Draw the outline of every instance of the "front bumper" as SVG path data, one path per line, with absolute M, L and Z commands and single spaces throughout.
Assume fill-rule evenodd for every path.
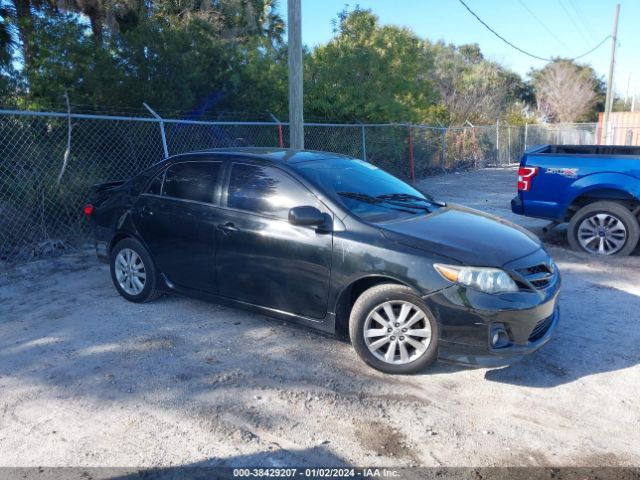
M 458 364 L 491 367 L 507 365 L 539 349 L 551 339 L 557 327 L 560 315 L 557 303 L 561 282 L 559 273 L 545 250 L 541 249 L 532 254 L 505 264 L 503 268 L 521 285 L 520 291 L 495 295 L 484 293 L 455 284 L 424 299 L 437 320 L 439 328 L 439 359 Z M 549 264 L 551 273 L 546 275 L 544 283 L 540 283 L 539 267 Z M 494 345 L 491 339 L 497 331 L 505 334 L 506 340 Z M 529 275 L 532 266 L 534 273 L 529 276 L 523 276 L 523 271 Z
M 438 359 L 442 361 L 466 366 L 487 367 L 497 367 L 509 365 L 519 360 L 525 355 L 533 353 L 550 341 L 557 327 L 559 321 L 560 315 L 559 307 L 556 307 L 549 321 L 549 325 L 543 336 L 535 341 L 529 341 L 525 344 L 512 344 L 505 347 L 494 349 L 488 346 L 468 345 L 445 341 L 440 342 Z

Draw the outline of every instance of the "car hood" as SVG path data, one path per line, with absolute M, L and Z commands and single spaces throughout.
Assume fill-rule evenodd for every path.
M 414 217 L 398 222 L 378 224 L 384 236 L 393 241 L 454 259 L 463 264 L 477 266 L 500 267 L 512 260 L 528 255 L 541 248 L 542 244 L 536 236 L 523 228 L 498 217 L 471 209 L 449 204 L 446 208 L 441 208 L 426 216 Z

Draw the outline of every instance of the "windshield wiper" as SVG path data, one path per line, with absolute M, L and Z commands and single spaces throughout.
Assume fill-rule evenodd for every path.
M 416 213 L 415 209 L 423 209 L 423 206 L 409 205 L 398 203 L 381 198 L 374 197 L 364 193 L 358 192 L 336 192 L 341 196 L 354 199 L 366 203 L 374 204 L 386 208 L 398 211 L 415 214 Z M 413 208 L 415 210 L 409 210 L 409 208 Z
M 407 194 L 385 194 L 374 197 L 389 204 L 398 205 L 403 205 L 411 208 L 420 209 L 431 213 L 431 207 L 432 203 L 428 200 L 424 198 Z M 419 205 L 415 202 L 424 202 L 428 205 Z
M 431 198 L 426 198 L 414 195 L 403 193 L 393 193 L 389 194 L 378 195 L 376 198 L 386 200 L 391 200 L 401 202 L 411 202 L 418 201 L 427 203 L 432 205 L 441 206 L 446 206 L 446 204 Z
M 362 201 L 368 203 L 375 204 L 380 204 L 383 200 L 369 195 L 364 193 L 356 192 L 342 191 L 337 193 L 341 196 L 351 198 Z

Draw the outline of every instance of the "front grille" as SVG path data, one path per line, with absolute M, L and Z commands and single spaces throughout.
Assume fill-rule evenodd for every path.
M 531 275 L 539 273 L 551 273 L 549 267 L 545 264 L 540 264 L 535 266 L 524 269 L 522 270 L 526 270 L 527 274 Z
M 518 272 L 533 288 L 540 290 L 549 286 L 554 275 L 553 269 L 548 264 L 544 263 L 528 267 L 519 269 Z
M 534 342 L 542 338 L 547 332 L 553 320 L 553 316 L 550 316 L 537 323 L 529 336 L 529 341 Z
M 532 280 L 530 283 L 537 289 L 542 289 L 548 286 L 550 282 L 550 281 L 546 279 L 541 279 L 543 280 Z

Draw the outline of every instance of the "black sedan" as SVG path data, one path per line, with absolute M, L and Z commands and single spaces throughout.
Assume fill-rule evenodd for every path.
M 91 202 L 84 208 L 95 233 L 97 257 L 110 263 L 113 283 L 124 299 L 145 303 L 163 292 L 176 292 L 250 309 L 333 333 L 347 333 L 359 357 L 376 369 L 391 373 L 414 373 L 439 359 L 470 365 L 499 366 L 539 349 L 549 340 L 560 318 L 556 302 L 561 280 L 555 264 L 534 234 L 496 217 L 436 200 L 368 162 L 330 153 L 276 149 L 239 148 L 182 154 L 158 163 L 128 181 L 96 185 Z

